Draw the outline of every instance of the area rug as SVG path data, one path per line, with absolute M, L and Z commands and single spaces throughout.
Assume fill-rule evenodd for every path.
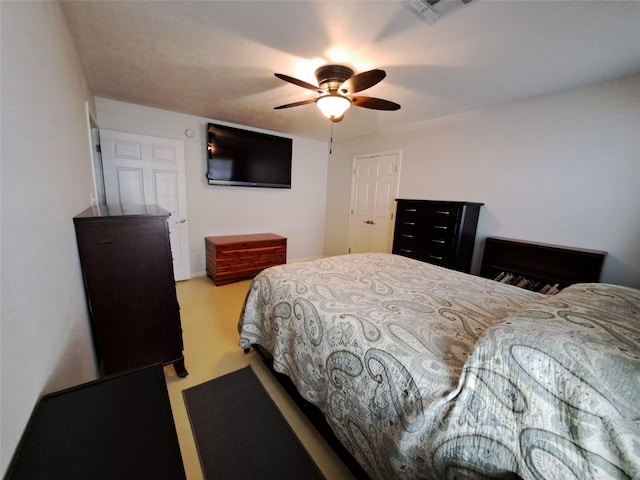
M 185 390 L 183 394 L 204 476 L 207 480 L 218 479 L 226 480 L 255 478 L 268 479 L 323 479 L 324 477 L 302 445 L 255 374 L 251 367 L 247 367 Z

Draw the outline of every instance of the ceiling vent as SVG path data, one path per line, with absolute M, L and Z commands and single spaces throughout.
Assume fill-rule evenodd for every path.
M 408 4 L 419 17 L 424 19 L 431 23 L 435 22 L 439 18 L 460 7 L 471 2 L 473 0 L 408 0 Z

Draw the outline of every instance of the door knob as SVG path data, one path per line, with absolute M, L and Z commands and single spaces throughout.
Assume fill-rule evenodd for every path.
M 181 219 L 180 220 L 175 222 L 177 224 L 182 224 L 186 222 L 186 219 L 183 218 Z

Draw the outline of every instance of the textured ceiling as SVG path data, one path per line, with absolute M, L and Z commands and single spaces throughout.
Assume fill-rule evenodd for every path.
M 361 94 L 390 100 L 402 104 L 401 110 L 388 112 L 352 107 L 334 128 L 334 139 L 340 140 L 378 132 L 385 129 L 634 74 L 640 73 L 640 1 L 608 1 L 476 0 L 430 23 L 419 18 L 405 1 L 81 1 L 63 2 L 64 10 L 93 91 L 97 96 L 317 139 L 329 139 L 330 123 L 313 104 L 278 111 L 272 107 L 313 97 L 315 93 L 275 78 L 275 71 L 316 84 L 314 70 L 324 63 L 343 63 L 359 72 L 379 67 L 387 72 L 386 79 Z

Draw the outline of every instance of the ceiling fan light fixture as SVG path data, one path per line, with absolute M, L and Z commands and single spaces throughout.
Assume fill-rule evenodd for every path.
M 351 101 L 346 97 L 336 94 L 331 94 L 325 95 L 317 99 L 316 104 L 323 114 L 326 117 L 332 120 L 337 121 L 341 120 L 345 112 L 351 105 Z
M 377 84 L 386 77 L 385 70 L 374 69 L 356 74 L 348 66 L 328 64 L 316 69 L 315 75 L 318 82 L 317 86 L 302 80 L 279 73 L 274 74 L 277 78 L 320 94 L 318 97 L 273 107 L 277 110 L 316 103 L 323 115 L 335 123 L 342 121 L 346 111 L 352 104 L 356 106 L 374 110 L 397 110 L 401 108 L 399 104 L 379 98 L 364 96 L 354 96 L 353 94 L 369 88 Z

